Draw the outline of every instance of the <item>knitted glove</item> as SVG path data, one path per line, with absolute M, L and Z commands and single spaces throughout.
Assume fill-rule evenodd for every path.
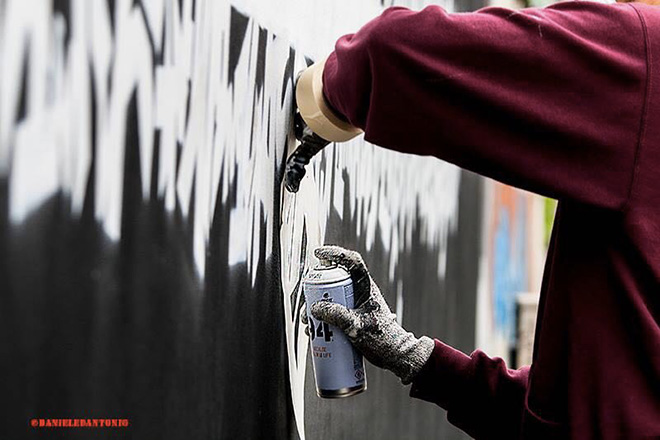
M 372 364 L 391 371 L 400 378 L 403 384 L 409 384 L 428 360 L 434 348 L 434 341 L 425 335 L 418 339 L 411 333 L 404 330 L 396 321 L 396 315 L 392 313 L 375 283 L 371 277 L 359 253 L 334 246 L 324 246 L 315 250 L 315 256 L 321 260 L 331 261 L 347 270 L 353 281 L 356 308 L 348 309 L 341 304 L 319 301 L 311 305 L 310 311 L 315 318 L 324 321 L 341 329 L 353 344 Z

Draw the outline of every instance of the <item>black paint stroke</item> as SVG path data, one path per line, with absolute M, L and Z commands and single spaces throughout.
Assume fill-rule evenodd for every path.
M 233 7 L 231 7 L 230 24 L 229 39 L 228 76 L 228 85 L 234 85 L 235 72 L 242 52 L 245 38 L 249 22 L 249 18 L 239 12 Z
M 293 82 L 294 78 L 293 73 L 295 62 L 295 52 L 293 48 L 289 48 L 289 55 L 285 67 L 283 78 L 282 87 L 282 91 L 280 105 L 283 106 L 286 97 L 286 93 L 288 89 L 287 84 L 289 81 Z
M 144 23 L 144 28 L 147 29 L 147 36 L 149 40 L 150 47 L 152 50 L 152 65 L 163 65 L 165 45 L 166 40 L 165 35 L 166 25 L 162 25 L 161 36 L 161 47 L 157 50 L 155 42 L 155 36 L 154 31 L 149 24 L 147 13 L 142 0 L 133 0 L 134 3 L 134 7 L 139 9 Z M 164 15 L 165 11 L 161 11 L 161 15 L 160 19 L 164 20 Z M 152 78 L 155 78 L 155 69 L 152 73 Z
M 27 110 L 27 102 L 29 89 L 28 84 L 28 74 L 30 54 L 30 47 L 26 41 L 24 44 L 26 49 L 23 55 L 23 61 L 21 71 L 21 83 L 19 91 L 19 99 L 15 121 L 17 123 L 25 119 Z
M 153 148 L 153 152 L 151 168 L 150 189 L 150 197 L 155 200 L 158 196 L 158 183 L 160 163 L 160 157 L 161 149 L 160 147 L 162 130 L 158 129 L 154 132 Z
M 52 5 L 53 7 L 53 16 L 59 14 L 63 18 L 65 22 L 64 50 L 65 60 L 66 58 L 71 36 L 71 28 L 72 24 L 71 19 L 70 0 L 54 0 Z
M 108 15 L 110 19 L 110 22 L 111 32 L 113 36 L 115 35 L 116 23 L 115 13 L 116 9 L 115 6 L 116 0 L 106 0 L 108 11 Z
M 262 93 L 265 80 L 265 68 L 267 47 L 268 37 L 267 39 L 268 33 L 265 29 L 259 27 L 259 34 L 258 45 L 257 60 L 255 80 L 255 84 L 257 95 Z

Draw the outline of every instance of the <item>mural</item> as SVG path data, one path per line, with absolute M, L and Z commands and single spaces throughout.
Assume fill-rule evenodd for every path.
M 509 366 L 516 366 L 516 350 L 519 350 L 519 320 L 518 299 L 521 294 L 527 294 L 524 302 L 529 302 L 531 298 L 537 298 L 540 289 L 541 275 L 547 249 L 545 217 L 545 198 L 492 181 L 486 181 L 486 194 L 484 199 L 486 215 L 484 219 L 482 267 L 480 273 L 481 285 L 477 309 L 477 345 L 491 355 L 504 358 Z M 534 318 L 531 322 L 533 331 Z M 526 363 L 532 362 L 530 357 Z
M 300 279 L 313 262 L 312 249 L 324 242 L 360 250 L 400 321 L 413 332 L 438 337 L 468 352 L 474 348 L 476 291 L 478 281 L 483 180 L 440 161 L 388 152 L 359 139 L 328 148 L 314 161 L 296 195 L 281 190 L 283 163 L 296 144 L 291 132 L 293 79 L 297 71 L 331 49 L 333 40 L 377 15 L 389 1 L 333 2 L 295 0 L 268 2 L 193 0 L 7 0 L 0 3 L 0 336 L 0 405 L 4 410 L 0 438 L 26 438 L 31 418 L 90 417 L 131 419 L 128 435 L 135 438 L 427 438 L 464 438 L 435 406 L 411 400 L 393 375 L 370 367 L 368 393 L 340 401 L 319 400 L 314 394 L 306 339 L 299 322 L 301 303 Z M 445 3 L 447 9 L 466 9 L 468 4 Z M 421 8 L 421 1 L 396 2 Z M 111 430 L 98 435 L 117 436 Z
M 497 185 L 495 190 L 497 207 L 495 213 L 497 219 L 493 226 L 494 230 L 493 265 L 494 263 L 493 277 L 495 308 L 495 320 L 496 328 L 509 340 L 513 340 L 515 333 L 515 296 L 526 289 L 527 283 L 526 277 L 527 273 L 526 267 L 527 257 L 525 253 L 526 215 L 526 201 L 525 194 L 503 185 Z

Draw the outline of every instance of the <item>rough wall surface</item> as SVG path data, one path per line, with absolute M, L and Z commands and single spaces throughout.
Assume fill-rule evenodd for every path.
M 290 132 L 294 73 L 328 50 L 333 39 L 373 17 L 385 6 L 380 0 L 326 2 L 294 0 L 267 2 L 195 0 L 6 0 L 0 2 L 0 372 L 0 438 L 25 438 L 34 434 L 30 418 L 130 418 L 131 426 L 125 430 L 51 431 L 52 438 L 220 439 L 249 438 L 462 438 L 437 407 L 413 400 L 391 374 L 368 368 L 369 392 L 343 401 L 322 401 L 314 395 L 306 341 L 299 323 L 300 277 L 312 262 L 311 249 L 321 243 L 335 243 L 361 251 L 401 322 L 412 331 L 438 337 L 468 352 L 473 348 L 482 200 L 480 179 L 439 161 L 387 152 L 358 140 L 328 148 L 312 165 L 297 196 L 283 193 L 280 184 L 285 156 L 296 146 Z M 446 3 L 447 9 L 464 9 L 466 5 Z M 420 8 L 423 2 L 398 2 Z

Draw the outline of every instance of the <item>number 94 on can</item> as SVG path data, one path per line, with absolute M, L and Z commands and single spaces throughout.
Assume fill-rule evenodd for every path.
M 341 268 L 331 263 L 323 262 L 312 268 L 303 282 L 303 289 L 306 302 L 310 339 L 310 343 L 317 394 L 324 398 L 335 398 L 352 396 L 366 390 L 367 385 L 363 357 L 352 345 L 343 332 L 338 328 L 313 318 L 309 309 L 310 305 L 318 301 L 329 301 L 341 304 L 350 309 L 354 307 L 353 287 L 349 274 Z

